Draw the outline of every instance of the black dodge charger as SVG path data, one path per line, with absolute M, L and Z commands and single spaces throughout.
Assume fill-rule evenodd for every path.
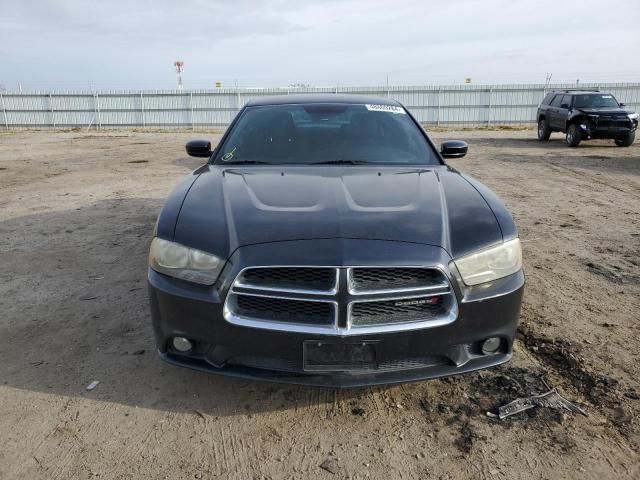
M 154 332 L 160 357 L 174 364 L 227 375 L 320 386 L 346 387 L 410 381 L 456 374 L 502 364 L 511 358 L 524 286 L 520 245 L 513 219 L 496 195 L 482 184 L 445 164 L 443 158 L 465 156 L 468 147 L 463 141 L 444 141 L 439 152 L 413 116 L 400 104 L 390 99 L 343 95 L 301 96 L 268 97 L 248 103 L 239 113 L 213 151 L 208 141 L 192 141 L 185 146 L 189 155 L 208 158 L 208 162 L 183 180 L 170 195 L 158 218 L 150 249 L 148 279 Z

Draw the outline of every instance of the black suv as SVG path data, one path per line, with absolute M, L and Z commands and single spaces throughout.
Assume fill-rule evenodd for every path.
M 558 131 L 566 133 L 566 142 L 569 147 L 576 147 L 584 139 L 614 139 L 616 144 L 621 147 L 627 147 L 633 144 L 638 123 L 638 113 L 630 112 L 622 108 L 624 104 L 617 101 L 613 95 L 595 90 L 562 90 L 552 92 L 546 95 L 537 111 L 538 133 L 538 139 L 544 141 L 548 140 L 552 132 Z

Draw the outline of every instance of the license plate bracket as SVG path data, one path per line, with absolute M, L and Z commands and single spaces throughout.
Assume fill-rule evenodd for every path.
M 303 370 L 308 371 L 348 371 L 369 370 L 378 368 L 376 347 L 377 341 L 343 342 L 339 343 L 331 342 L 325 342 L 314 340 L 308 340 L 303 342 Z

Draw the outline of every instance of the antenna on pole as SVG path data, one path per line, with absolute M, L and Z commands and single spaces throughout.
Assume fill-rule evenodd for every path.
M 182 89 L 182 74 L 184 65 L 183 61 L 178 60 L 174 62 L 175 69 L 177 74 L 177 89 Z

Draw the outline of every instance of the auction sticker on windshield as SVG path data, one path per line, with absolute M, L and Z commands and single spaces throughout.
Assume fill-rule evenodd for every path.
M 402 107 L 390 105 L 366 104 L 367 110 L 372 111 L 379 111 L 392 113 L 397 114 L 407 114 Z

